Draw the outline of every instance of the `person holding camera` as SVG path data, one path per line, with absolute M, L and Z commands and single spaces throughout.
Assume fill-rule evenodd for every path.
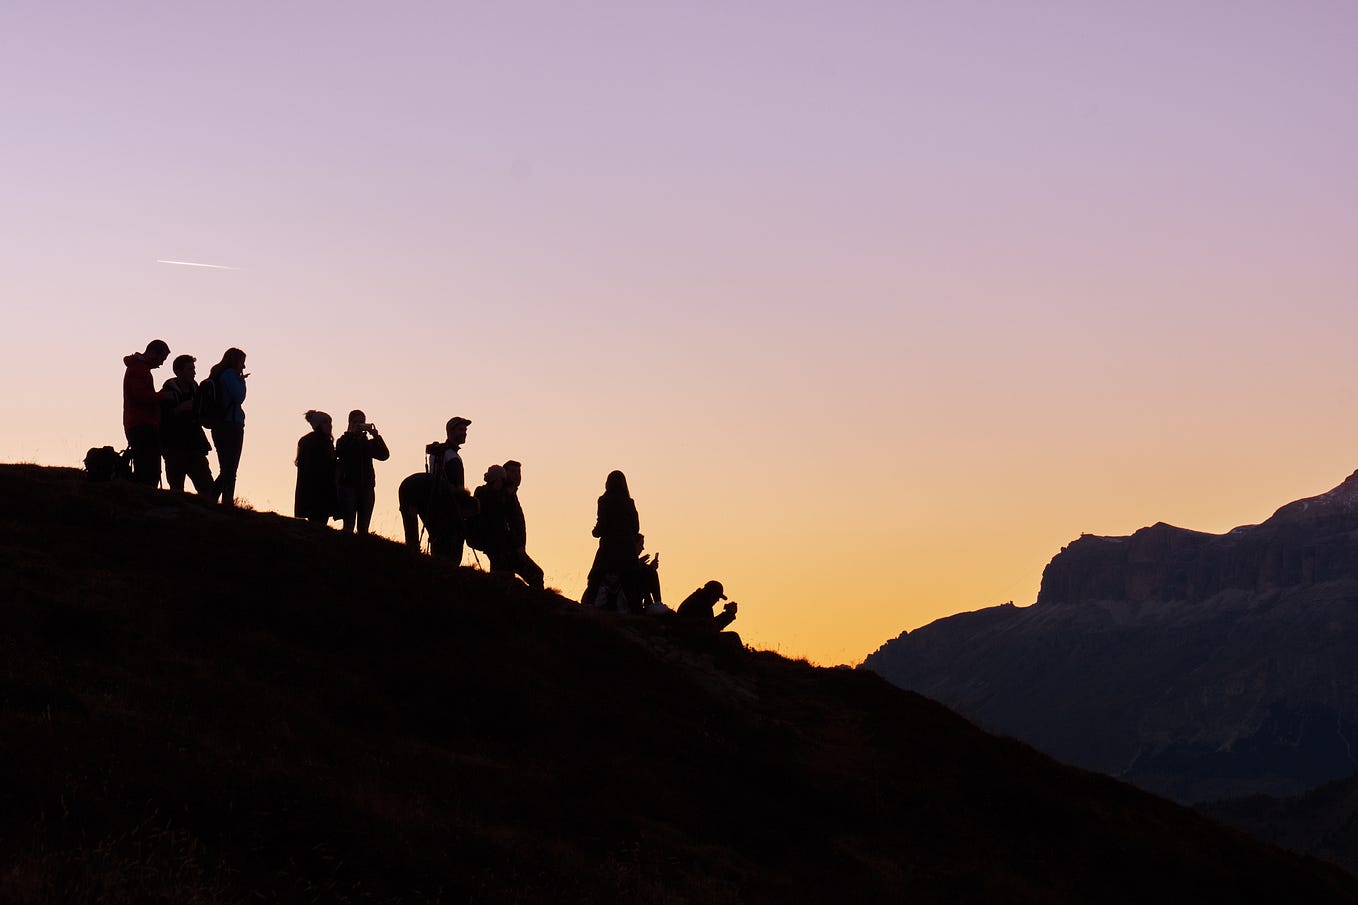
M 366 415 L 361 409 L 349 412 L 347 430 L 336 443 L 337 475 L 336 479 L 339 505 L 345 532 L 355 531 L 362 536 L 368 534 L 375 501 L 375 476 L 374 461 L 387 461 L 390 455 L 389 449 L 373 423 L 367 422 Z
M 685 623 L 714 633 L 722 631 L 735 620 L 738 606 L 734 601 L 728 601 L 720 614 L 714 612 L 717 600 L 727 600 L 722 583 L 712 579 L 690 594 L 678 607 L 677 614 Z

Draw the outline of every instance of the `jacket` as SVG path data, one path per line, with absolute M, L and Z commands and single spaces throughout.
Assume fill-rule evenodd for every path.
M 161 410 L 160 401 L 156 393 L 150 367 L 141 353 L 134 353 L 123 358 L 126 369 L 123 382 L 123 426 L 127 428 L 143 426 L 159 426 L 161 422 Z

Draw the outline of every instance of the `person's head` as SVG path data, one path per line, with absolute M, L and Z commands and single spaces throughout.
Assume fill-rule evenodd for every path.
M 465 443 L 467 434 L 467 427 L 471 424 L 471 420 L 458 416 L 456 416 L 448 420 L 445 427 L 447 442 L 452 445 L 459 446 Z
M 503 466 L 508 484 L 512 487 L 516 488 L 521 485 L 522 477 L 522 468 L 521 463 L 515 460 L 508 460 Z
M 333 429 L 333 424 L 331 416 L 324 412 L 313 410 L 308 410 L 303 416 L 311 426 L 314 432 L 328 436 L 332 435 Z
M 195 357 L 187 354 L 183 354 L 176 357 L 172 363 L 172 367 L 176 377 L 185 380 L 193 380 L 196 374 Z
M 212 370 L 213 375 L 218 374 L 225 370 L 230 369 L 242 372 L 245 366 L 246 360 L 246 354 L 239 348 L 232 347 L 225 352 L 221 360 Z
M 638 555 L 642 554 L 645 548 L 645 536 L 639 533 L 636 536 L 635 548 Z
M 483 478 L 486 484 L 493 486 L 502 486 L 506 478 L 506 473 L 504 468 L 499 465 L 491 465 L 486 471 Z
M 710 596 L 714 602 L 719 599 L 727 599 L 721 582 L 714 580 L 707 581 L 702 589 L 704 593 Z
M 605 485 L 605 494 L 612 495 L 630 496 L 626 479 L 624 474 L 621 471 L 615 470 L 608 474 Z
M 170 348 L 167 343 L 159 339 L 155 339 L 149 342 L 142 357 L 153 369 L 162 365 L 168 357 L 170 352 Z
M 356 409 L 350 412 L 348 416 L 348 430 L 352 432 L 362 432 L 366 427 L 367 421 L 366 414 L 361 410 Z

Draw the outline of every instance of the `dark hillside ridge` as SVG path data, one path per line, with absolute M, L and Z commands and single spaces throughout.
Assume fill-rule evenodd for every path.
M 1339 864 L 1358 876 L 1358 776 L 1327 784 L 1295 798 L 1283 799 L 1260 796 L 1202 804 L 1198 809 L 1212 818 L 1242 830 L 1260 839 Z
M 935 698 L 985 727 L 1029 742 L 1062 760 L 1129 780 L 1153 791 L 1188 802 L 1261 794 L 1287 796 L 1358 772 L 1358 554 L 1358 477 L 1356 472 L 1331 492 L 1281 507 L 1268 521 L 1215 536 L 1158 523 L 1126 537 L 1081 536 L 1055 556 L 1045 571 L 1037 604 L 1029 608 L 997 607 L 944 619 L 889 641 L 863 664 L 899 686 Z
M 1072 903 L 1358 901 L 1358 881 L 1336 868 L 1254 842 L 1193 812 L 1109 778 L 1063 766 L 1020 743 L 986 734 L 936 703 L 894 688 L 866 671 L 815 668 L 758 651 L 721 665 L 653 620 L 593 613 L 550 594 L 429 559 L 383 539 L 347 536 L 280 516 L 206 508 L 194 497 L 117 484 L 90 485 L 74 470 L 0 465 L 0 586 L 6 590 L 0 634 L 0 902 L 644 902 L 673 903 L 894 902 Z

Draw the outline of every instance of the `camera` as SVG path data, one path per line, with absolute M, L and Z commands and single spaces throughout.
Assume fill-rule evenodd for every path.
M 365 423 L 362 428 L 365 431 L 370 432 L 375 432 L 376 429 L 374 423 Z

